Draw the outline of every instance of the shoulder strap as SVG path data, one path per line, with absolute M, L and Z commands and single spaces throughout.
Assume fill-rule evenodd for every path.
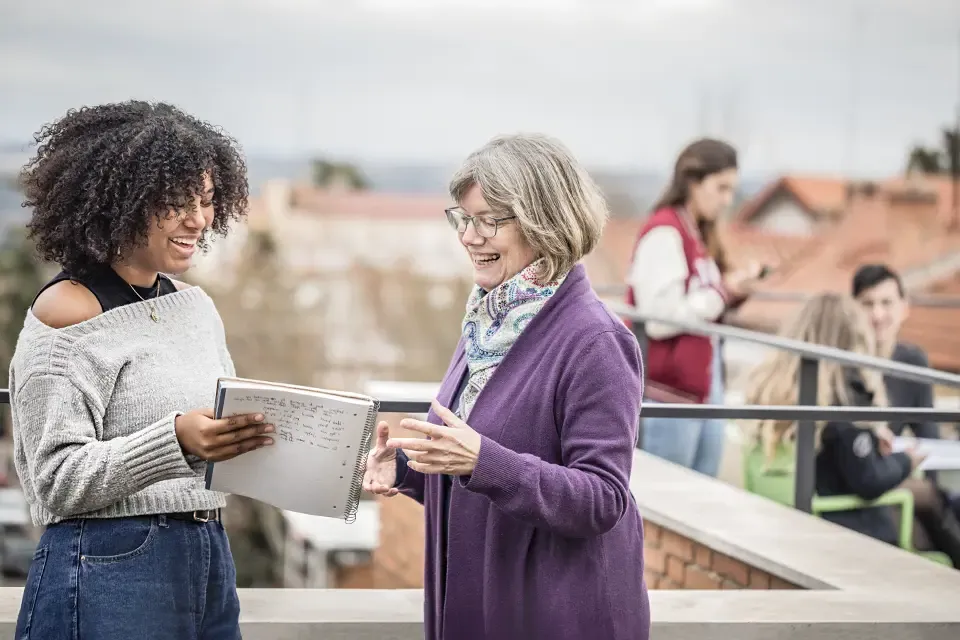
M 63 270 L 43 286 L 36 294 L 30 305 L 32 308 L 38 297 L 47 289 L 55 284 L 64 281 L 69 281 L 86 287 L 96 298 L 101 307 L 101 312 L 105 308 L 103 300 L 95 287 L 91 286 L 82 279 L 71 276 L 64 271 Z

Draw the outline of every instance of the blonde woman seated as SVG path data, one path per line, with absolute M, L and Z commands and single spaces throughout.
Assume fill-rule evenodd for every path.
M 914 543 L 917 549 L 942 551 L 950 557 L 955 567 L 960 567 L 960 524 L 935 486 L 928 480 L 910 477 L 924 456 L 914 451 L 891 453 L 891 433 L 885 424 L 858 423 L 831 421 L 817 426 L 816 493 L 822 496 L 853 494 L 870 501 L 902 485 L 913 492 L 915 501 Z M 875 355 L 875 341 L 869 324 L 859 305 L 850 297 L 828 293 L 811 298 L 781 334 L 785 337 L 868 355 Z M 882 377 L 875 371 L 845 367 L 821 360 L 819 371 L 818 405 L 883 406 L 887 404 Z M 747 387 L 747 403 L 759 405 L 794 405 L 798 396 L 799 356 L 778 350 L 751 373 Z M 825 519 L 891 544 L 897 545 L 897 525 L 890 507 L 875 507 L 823 514 Z M 794 437 L 795 423 L 769 420 L 760 422 L 756 436 L 766 461 L 771 463 L 778 448 Z

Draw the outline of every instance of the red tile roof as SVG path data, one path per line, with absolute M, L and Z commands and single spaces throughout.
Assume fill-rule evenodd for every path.
M 788 267 L 780 269 L 764 283 L 761 290 L 777 293 L 813 293 L 827 290 L 846 292 L 855 269 L 864 262 L 884 262 L 902 273 L 909 273 L 931 264 L 960 254 L 960 229 L 950 227 L 950 199 L 943 196 L 951 191 L 949 182 L 941 179 L 893 179 L 879 183 L 874 197 L 860 196 L 846 205 L 840 219 L 802 245 L 788 261 Z M 904 328 L 904 338 L 916 342 L 927 350 L 935 367 L 960 371 L 960 340 L 951 338 L 960 321 L 960 310 L 929 307 L 915 309 Z M 738 312 L 738 320 L 749 326 L 768 328 L 776 325 L 796 310 L 800 302 L 776 301 L 755 297 L 744 304 Z M 921 282 L 913 287 L 920 292 L 936 285 L 936 281 Z
M 847 180 L 836 177 L 784 176 L 771 183 L 743 205 L 735 217 L 735 222 L 748 223 L 777 195 L 785 192 L 793 196 L 800 205 L 811 215 L 819 219 L 834 219 L 842 212 L 845 201 Z
M 331 190 L 322 189 L 307 185 L 294 185 L 291 194 L 291 207 L 301 212 L 324 216 L 408 219 L 436 218 L 440 222 L 444 222 L 444 210 L 453 204 L 449 198 L 444 196 L 413 194 L 399 194 L 365 191 Z
M 753 261 L 773 267 L 782 273 L 794 268 L 804 257 L 816 242 L 815 238 L 807 236 L 781 235 L 770 233 L 745 224 L 733 222 L 720 226 L 720 236 L 733 268 L 742 267 Z

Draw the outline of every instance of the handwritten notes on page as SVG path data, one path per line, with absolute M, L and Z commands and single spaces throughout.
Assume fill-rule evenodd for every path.
M 275 426 L 274 445 L 243 454 L 231 460 L 214 464 L 208 475 L 209 489 L 242 495 L 291 511 L 329 517 L 343 517 L 349 507 L 354 477 L 363 462 L 360 452 L 376 410 L 373 400 L 336 395 L 332 392 L 229 379 L 221 381 L 218 402 L 221 416 L 262 412 L 266 422 Z
M 238 413 L 245 413 L 249 410 L 262 411 L 267 418 L 277 429 L 276 436 L 285 442 L 308 446 L 330 451 L 336 451 L 343 446 L 342 439 L 345 431 L 344 422 L 349 410 L 352 417 L 361 415 L 356 408 L 347 409 L 341 406 L 330 406 L 323 401 L 310 397 L 286 397 L 253 390 L 240 393 L 235 391 L 227 395 L 231 406 Z

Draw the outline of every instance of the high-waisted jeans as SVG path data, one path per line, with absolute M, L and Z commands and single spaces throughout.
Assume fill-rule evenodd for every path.
M 25 586 L 15 636 L 18 640 L 236 640 L 241 639 L 235 569 L 226 534 L 219 521 L 203 523 L 178 520 L 162 515 L 109 519 L 74 519 L 49 526 L 39 541 Z

